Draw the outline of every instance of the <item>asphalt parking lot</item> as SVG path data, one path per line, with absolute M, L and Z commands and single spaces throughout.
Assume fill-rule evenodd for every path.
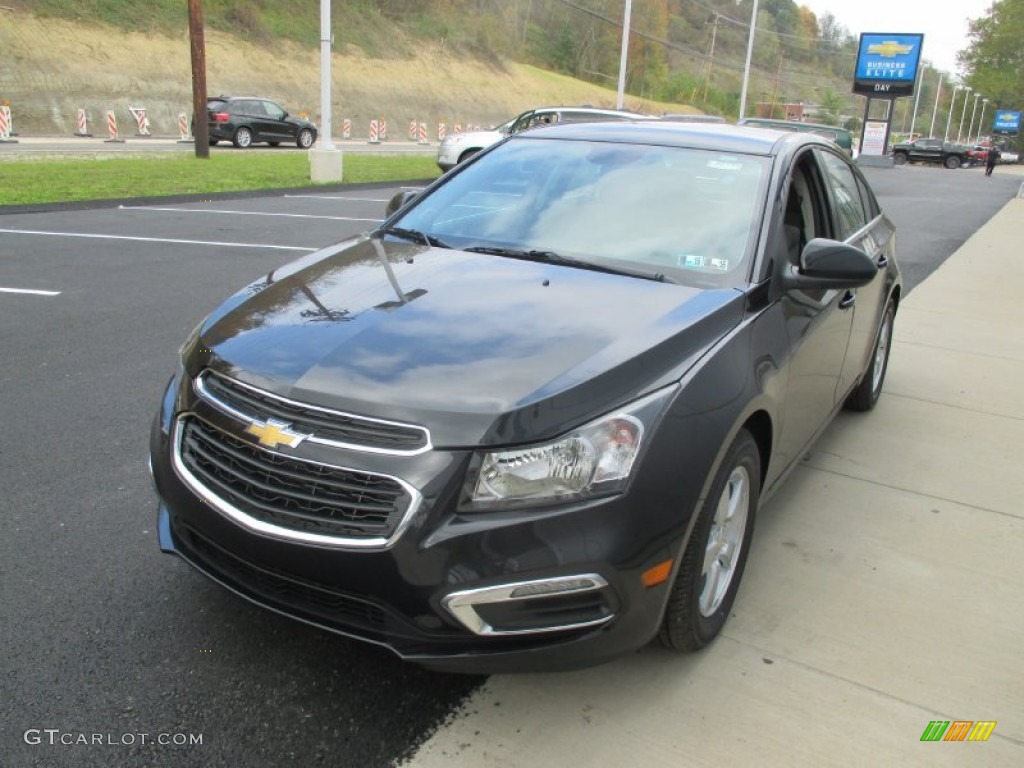
M 736 708 L 773 714 L 770 718 L 734 715 L 740 732 L 718 755 L 750 756 L 735 744 L 757 745 L 772 737 L 749 730 L 801 719 L 816 748 L 797 753 L 792 764 L 813 764 L 837 717 L 815 719 L 823 709 L 885 721 L 921 688 L 908 683 L 901 694 L 885 693 L 885 676 L 961 680 L 955 666 L 977 639 L 970 626 L 940 647 L 951 654 L 871 667 L 896 618 L 923 643 L 929 633 L 914 617 L 940 607 L 901 602 L 898 611 L 871 617 L 877 590 L 900 588 L 901 570 L 889 581 L 862 574 L 842 584 L 842 599 L 827 607 L 804 603 L 808 583 L 831 572 L 844 577 L 843 558 L 818 549 L 815 531 L 854 541 L 863 530 L 843 510 L 862 509 L 872 529 L 864 550 L 844 553 L 846 565 L 887 547 L 914 562 L 905 547 L 932 518 L 903 507 L 887 518 L 877 490 L 837 471 L 812 474 L 779 495 L 752 555 L 752 570 L 741 596 L 747 605 L 782 586 L 789 610 L 748 613 L 710 653 L 680 662 L 657 652 L 641 654 L 614 697 L 587 711 L 586 696 L 604 686 L 602 672 L 550 679 L 518 678 L 511 689 L 479 691 L 483 679 L 427 673 L 378 650 L 334 637 L 251 607 L 158 552 L 153 526 L 155 506 L 146 469 L 149 424 L 181 341 L 205 313 L 233 291 L 291 259 L 374 226 L 397 187 L 380 185 L 339 191 L 0 215 L 0 479 L 5 536 L 0 537 L 1 638 L 4 642 L 1 765 L 279 766 L 304 765 L 384 766 L 402 759 L 475 691 L 470 707 L 514 708 L 541 744 L 561 727 L 557 708 L 531 719 L 531 690 L 566 708 L 571 733 L 586 741 L 588 723 L 614 730 L 616 712 L 652 691 L 684 697 L 691 691 L 688 738 L 700 738 L 698 724 Z M 1013 197 L 1023 177 L 925 168 L 868 171 L 884 206 L 897 224 L 901 262 L 912 291 Z M 885 455 L 903 453 L 907 444 L 894 438 L 935 415 L 923 405 L 904 416 L 882 409 L 853 433 L 844 422 L 833 427 L 832 447 L 876 436 Z M 33 744 L 26 731 L 135 736 L 130 744 L 87 745 Z M 645 760 L 679 756 L 677 751 L 643 747 L 645 729 L 656 723 L 639 715 L 627 720 L 623 743 Z M 1019 563 L 1019 518 L 1000 535 L 988 528 L 991 558 Z M 1019 735 L 999 744 L 1023 758 L 1019 712 L 971 711 L 962 716 L 1019 723 L 996 731 Z M 717 680 L 754 676 L 759 685 L 735 699 L 726 683 L 709 712 L 701 707 Z M 845 501 L 818 519 L 800 494 L 821 486 Z M 828 647 L 845 653 L 848 669 L 827 668 L 801 650 Z M 496 732 L 504 745 L 495 765 L 518 765 L 514 729 Z M 950 542 L 948 557 L 972 557 L 984 568 L 985 541 L 968 538 L 962 553 Z M 141 743 L 142 733 L 202 736 L 191 745 Z M 997 499 L 999 509 L 1021 487 L 1010 462 L 1000 461 L 1007 480 Z M 832 684 L 837 676 L 856 680 L 858 664 L 879 677 L 848 690 Z M 988 596 L 1018 611 L 1021 589 L 1008 587 Z M 908 396 L 929 382 L 909 367 L 903 380 Z M 783 504 L 809 534 L 794 538 L 783 522 Z M 1017 656 L 1002 673 L 1018 682 L 1024 672 Z M 956 537 L 972 524 L 966 512 L 945 535 Z M 1019 685 L 1000 699 L 1007 706 L 1021 703 Z M 802 692 L 820 683 L 821 700 L 808 700 Z M 743 638 L 769 637 L 770 653 Z M 832 471 L 828 449 L 820 450 L 817 464 Z M 927 346 L 927 316 L 915 325 Z M 712 733 L 725 734 L 729 723 L 715 721 Z M 467 750 L 462 764 L 471 765 L 479 752 Z

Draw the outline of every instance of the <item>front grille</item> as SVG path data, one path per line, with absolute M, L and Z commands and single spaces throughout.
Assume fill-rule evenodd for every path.
M 339 444 L 344 446 L 397 453 L 417 453 L 430 447 L 429 434 L 422 427 L 363 417 L 292 401 L 240 382 L 206 371 L 199 378 L 198 389 L 201 396 L 216 407 L 247 421 L 262 421 L 273 418 L 290 424 L 294 430 L 311 435 L 314 441 Z
M 229 435 L 191 415 L 178 424 L 181 431 L 178 443 L 179 459 L 184 468 L 214 495 L 213 503 L 225 502 L 229 512 L 237 511 L 250 520 L 298 533 L 354 539 L 387 539 L 395 533 L 415 500 L 409 490 L 394 478 L 308 462 L 258 448 Z
M 182 527 L 178 532 L 186 546 L 209 567 L 228 580 L 273 604 L 301 610 L 335 622 L 358 625 L 375 630 L 381 630 L 386 625 L 386 614 L 382 608 L 364 599 L 324 586 L 288 577 L 251 563 L 223 549 L 187 527 Z

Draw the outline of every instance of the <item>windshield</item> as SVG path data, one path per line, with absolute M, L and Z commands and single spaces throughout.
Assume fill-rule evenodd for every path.
M 551 139 L 510 140 L 452 177 L 390 224 L 434 237 L 453 248 L 478 250 L 485 248 L 540 251 L 602 266 L 661 273 L 670 281 L 698 287 L 732 287 L 746 283 L 751 253 L 761 215 L 769 158 L 687 148 Z

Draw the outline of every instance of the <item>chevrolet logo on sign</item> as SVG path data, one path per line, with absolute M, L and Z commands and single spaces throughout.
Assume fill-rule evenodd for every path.
M 246 428 L 247 433 L 258 437 L 260 445 L 273 448 L 283 444 L 294 448 L 310 435 L 292 431 L 289 423 L 271 419 L 265 422 L 255 421 Z
M 893 58 L 898 55 L 908 54 L 913 50 L 914 46 L 909 44 L 902 44 L 895 41 L 882 41 L 884 42 L 869 45 L 867 51 L 868 55 L 876 55 L 887 58 Z

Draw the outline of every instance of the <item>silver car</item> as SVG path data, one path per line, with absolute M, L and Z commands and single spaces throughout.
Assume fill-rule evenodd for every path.
M 451 134 L 441 141 L 436 162 L 443 171 L 447 171 L 509 135 L 515 134 L 534 127 L 557 123 L 574 122 L 597 122 L 623 120 L 652 120 L 657 118 L 636 112 L 580 106 L 576 107 L 556 106 L 529 110 L 510 120 L 490 130 Z

